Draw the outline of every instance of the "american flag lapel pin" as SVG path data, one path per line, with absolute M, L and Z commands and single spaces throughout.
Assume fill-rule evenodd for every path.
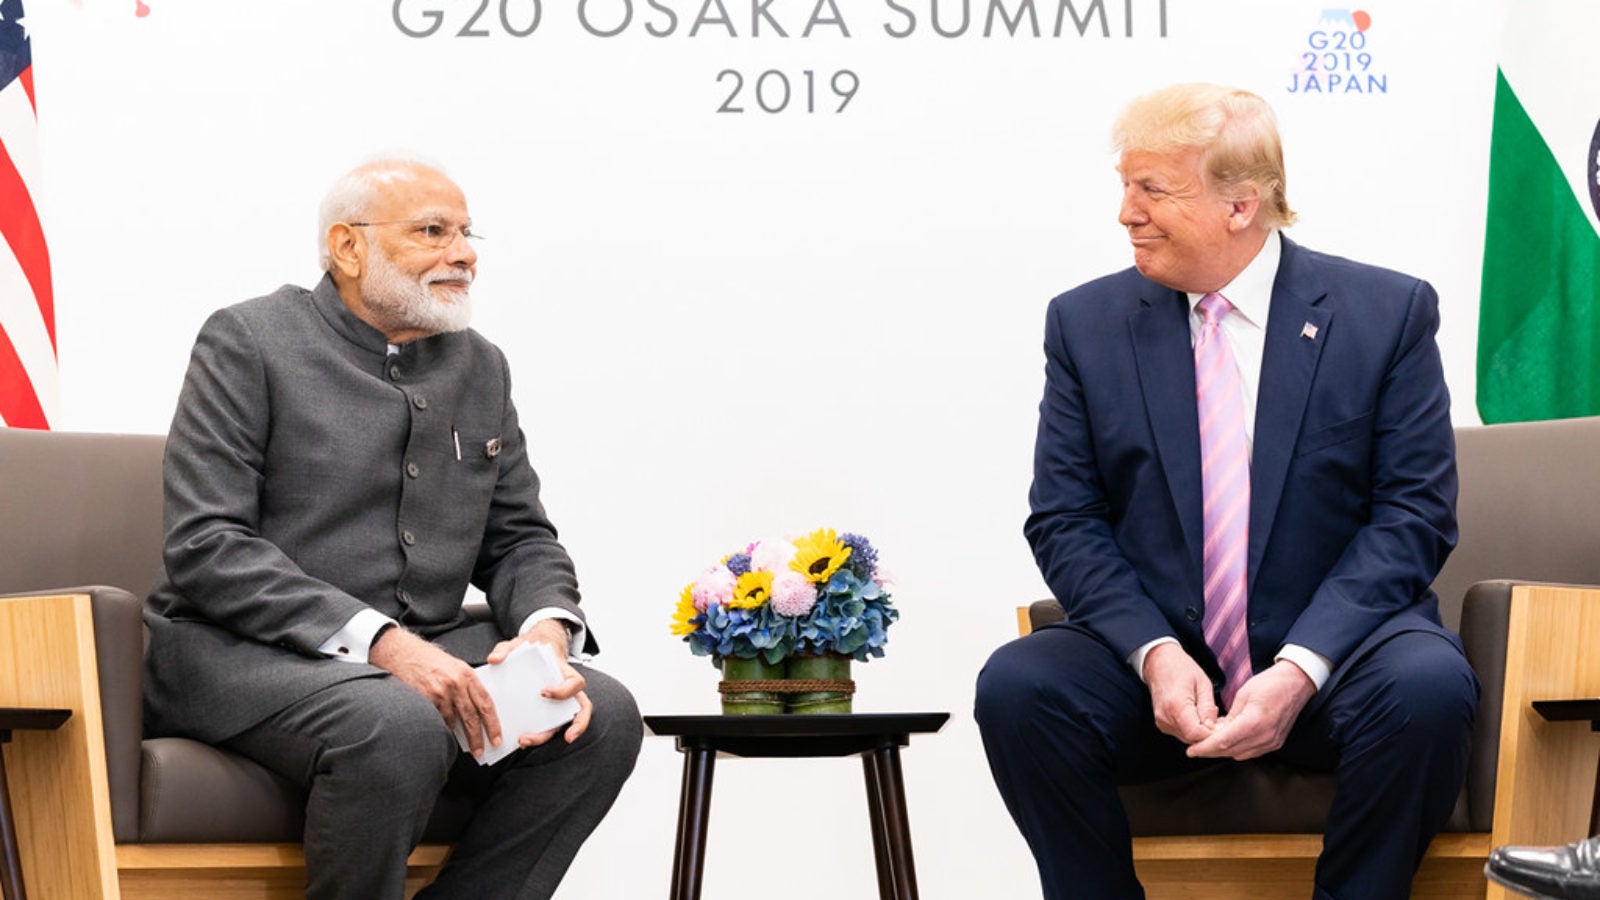
M 1305 322 L 1299 337 L 1309 340 L 1315 340 L 1319 331 L 1318 326 L 1310 322 Z

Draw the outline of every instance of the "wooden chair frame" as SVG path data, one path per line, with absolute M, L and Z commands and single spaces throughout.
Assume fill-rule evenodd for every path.
M 66 724 L 56 731 L 16 731 L 4 750 L 18 832 L 21 861 L 30 897 L 104 900 L 297 900 L 305 895 L 305 856 L 299 844 L 114 844 L 90 598 L 86 595 L 0 598 L 0 705 L 64 708 L 73 711 Z M 433 878 L 449 853 L 446 845 L 422 845 L 408 858 L 407 895 L 413 894 Z

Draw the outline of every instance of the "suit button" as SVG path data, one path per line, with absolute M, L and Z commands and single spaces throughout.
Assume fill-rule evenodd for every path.
M 388 369 L 388 375 L 391 380 L 398 381 L 401 376 L 401 368 L 397 365 L 391 365 Z
M 1200 621 L 1201 615 L 1199 610 L 1192 606 L 1185 608 L 1184 614 L 1187 619 L 1192 622 Z
M 418 395 L 413 398 L 413 405 L 419 410 L 423 410 L 427 408 L 427 401 L 424 396 Z
M 416 544 L 416 538 L 414 534 L 408 530 L 404 530 L 401 534 L 401 538 L 404 544 L 410 546 Z
M 409 477 L 416 478 L 420 475 L 420 468 L 413 462 L 408 462 L 406 465 L 406 471 Z

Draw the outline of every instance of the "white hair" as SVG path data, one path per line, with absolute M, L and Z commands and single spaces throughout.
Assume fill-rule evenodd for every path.
M 422 156 L 408 153 L 390 153 L 371 157 L 335 181 L 326 192 L 320 205 L 318 217 L 319 263 L 323 272 L 331 271 L 332 262 L 327 242 L 328 232 L 335 223 L 357 221 L 366 218 L 380 187 L 397 182 L 415 180 L 417 168 L 425 168 L 444 174 L 444 170 L 435 162 Z

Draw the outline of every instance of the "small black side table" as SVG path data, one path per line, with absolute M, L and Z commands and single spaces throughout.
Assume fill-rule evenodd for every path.
M 1600 732 L 1600 699 L 1590 698 L 1586 699 L 1536 700 L 1532 702 L 1535 711 L 1548 721 L 1587 721 L 1591 723 L 1591 730 Z M 1597 777 L 1594 800 L 1592 802 L 1589 835 L 1600 834 L 1600 763 L 1597 763 Z
M 6 900 L 25 900 L 26 896 L 22 873 L 20 855 L 4 765 L 4 755 L 0 752 L 0 849 L 0 892 Z M 70 710 L 0 707 L 0 745 L 10 742 L 12 730 L 55 730 L 70 717 Z
M 715 756 L 803 758 L 862 755 L 880 900 L 918 900 L 917 888 L 898 748 L 908 745 L 911 734 L 938 732 L 949 718 L 949 713 L 908 713 L 904 714 L 690 716 L 644 716 L 644 723 L 655 735 L 676 737 L 677 747 L 685 756 L 671 894 L 672 900 L 700 900 Z

